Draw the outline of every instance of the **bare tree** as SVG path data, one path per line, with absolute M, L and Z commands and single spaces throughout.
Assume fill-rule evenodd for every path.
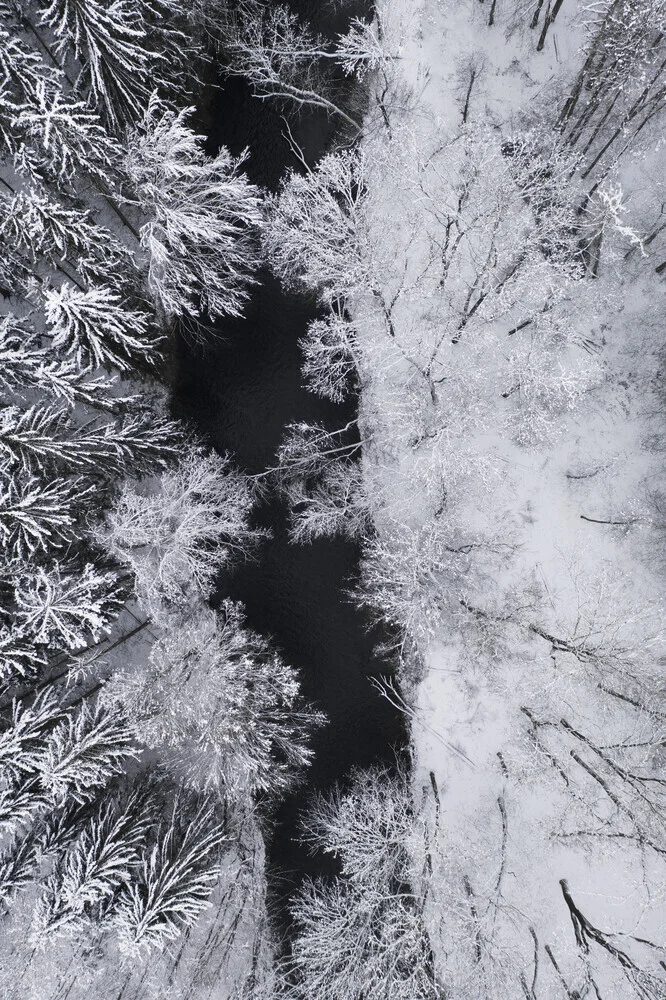
M 214 579 L 224 561 L 247 557 L 264 532 L 250 527 L 250 512 L 255 500 L 255 491 L 248 478 L 235 470 L 228 458 L 207 453 L 193 444 L 179 465 L 162 476 L 159 489 L 144 493 L 128 483 L 107 518 L 106 526 L 99 531 L 99 538 L 120 561 L 127 563 L 135 574 L 138 592 L 154 617 L 160 618 L 163 607 L 171 605 L 182 606 L 210 593 Z

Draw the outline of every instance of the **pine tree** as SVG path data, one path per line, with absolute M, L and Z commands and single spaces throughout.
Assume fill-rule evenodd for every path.
M 0 853 L 0 899 L 6 905 L 17 892 L 26 887 L 33 881 L 35 868 L 37 863 L 37 845 L 32 834 L 28 833 L 14 840 L 9 847 Z
M 102 468 L 107 476 L 131 473 L 144 475 L 161 471 L 176 458 L 180 429 L 175 422 L 140 414 L 114 422 L 89 421 L 81 426 L 75 425 L 67 409 L 36 405 L 25 411 L 15 406 L 0 408 L 0 459 L 4 459 L 7 468 L 19 468 L 25 476 L 34 473 L 47 479 L 54 467 L 66 472 L 78 471 L 97 472 Z
M 35 476 L 20 478 L 0 474 L 0 542 L 8 557 L 24 562 L 40 551 L 45 553 L 62 547 L 77 537 L 77 514 L 83 504 L 90 501 L 93 489 L 79 478 L 69 480 L 57 479 L 43 485 Z
M 186 811 L 186 804 L 177 799 L 168 825 L 159 830 L 155 844 L 141 863 L 140 873 L 121 891 L 115 919 L 121 950 L 129 957 L 138 957 L 156 950 L 162 950 L 186 928 L 192 925 L 207 904 L 209 895 L 219 875 L 219 853 L 225 837 L 211 809 L 201 806 L 183 830 L 179 818 Z
M 11 628 L 0 624 L 0 682 L 14 681 L 18 677 L 24 677 L 33 676 L 45 662 L 44 652 L 35 649 L 30 637 L 21 633 L 13 623 Z
M 86 370 L 81 370 L 73 359 L 62 359 L 54 356 L 50 349 L 39 346 L 40 339 L 27 320 L 10 314 L 0 318 L 0 387 L 6 394 L 25 399 L 37 390 L 66 405 L 71 409 L 80 404 L 107 412 L 126 409 L 137 401 L 137 396 L 121 395 L 117 390 L 117 376 L 110 377 L 106 374 L 92 375 Z
M 0 790 L 0 832 L 10 835 L 14 835 L 32 825 L 33 821 L 52 804 L 40 785 L 39 779 L 35 776 L 19 778 Z
M 100 286 L 83 291 L 65 282 L 60 288 L 47 290 L 45 294 L 45 315 L 54 350 L 74 358 L 79 368 L 109 367 L 128 372 L 139 363 L 154 365 L 159 358 L 158 344 L 162 338 L 151 329 L 151 318 L 148 313 L 129 308 L 120 293 L 113 288 Z
M 37 763 L 42 785 L 55 802 L 62 802 L 68 797 L 80 802 L 94 797 L 98 789 L 120 773 L 128 760 L 137 756 L 127 725 L 118 711 L 105 709 L 100 706 L 91 708 L 85 700 L 77 710 L 70 710 L 67 715 L 49 734 Z
M 87 821 L 45 881 L 43 892 L 36 905 L 32 929 L 32 938 L 43 946 L 53 934 L 80 932 L 87 920 L 99 918 L 122 887 L 131 885 L 141 850 L 145 845 L 151 821 L 148 811 L 141 809 L 139 793 L 134 792 L 124 804 L 116 797 L 98 804 L 92 817 Z
M 0 191 L 0 202 L 3 207 L 0 232 L 10 244 L 19 248 L 32 263 L 34 275 L 40 264 L 46 264 L 59 271 L 59 277 L 66 276 L 84 291 L 83 283 L 99 283 L 110 286 L 117 292 L 127 294 L 137 273 L 133 255 L 113 234 L 110 230 L 95 220 L 89 211 L 71 207 L 58 200 L 41 185 L 33 184 L 11 196 Z
M 39 567 L 32 575 L 21 577 L 15 591 L 16 621 L 23 632 L 34 637 L 34 642 L 40 645 L 52 644 L 74 650 L 85 648 L 91 641 L 96 642 L 107 632 L 123 606 L 126 596 L 115 573 L 99 571 L 92 563 L 82 567 L 74 565 L 69 568 L 56 563 L 48 570 Z
M 47 68 L 40 53 L 28 47 L 17 31 L 18 21 L 11 6 L 3 0 L 0 4 L 0 81 L 17 102 L 27 102 L 36 92 L 38 84 L 47 79 L 55 85 L 60 75 L 54 67 Z
M 138 201 L 149 220 L 141 228 L 141 242 L 149 257 L 148 282 L 160 310 L 167 317 L 187 315 L 197 317 L 206 312 L 209 316 L 240 315 L 257 261 L 256 233 L 261 222 L 260 193 L 241 171 L 246 153 L 235 159 L 224 146 L 214 158 L 203 152 L 203 137 L 197 135 L 185 124 L 191 110 L 176 112 L 153 95 L 141 124 L 129 139 L 125 167 Z
M 105 131 L 100 123 L 99 116 L 82 101 L 78 101 L 67 95 L 50 81 L 39 79 L 30 100 L 18 107 L 14 125 L 17 133 L 30 148 L 36 159 L 40 175 L 66 189 L 73 183 L 75 175 L 87 175 L 105 183 L 112 183 L 112 170 L 120 155 L 120 148 Z
M 48 735 L 62 722 L 63 714 L 59 703 L 52 688 L 46 687 L 29 702 L 14 700 L 10 719 L 0 737 L 0 762 L 5 782 L 11 787 L 20 785 L 25 778 L 31 779 L 39 772 Z
M 117 0 L 105 5 L 95 0 L 52 0 L 39 9 L 40 22 L 52 30 L 56 40 L 55 53 L 61 59 L 75 58 L 82 67 L 77 86 L 104 115 L 114 130 L 139 116 L 150 94 L 149 57 L 145 44 L 145 32 L 136 2 Z
M 35 100 L 39 86 L 47 84 L 56 89 L 61 81 L 61 75 L 56 68 L 45 65 L 41 54 L 29 48 L 21 36 L 16 11 L 8 3 L 0 2 L 0 154 L 8 159 L 30 176 L 37 176 L 39 169 L 39 158 L 36 151 L 25 145 L 22 131 L 17 125 L 18 112 Z

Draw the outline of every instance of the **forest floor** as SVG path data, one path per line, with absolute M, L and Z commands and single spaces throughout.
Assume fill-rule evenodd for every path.
M 520 128 L 545 131 L 581 64 L 586 35 L 582 5 L 564 3 L 540 53 L 527 15 L 500 2 L 489 27 L 490 4 L 471 0 L 392 0 L 383 7 L 383 30 L 393 57 L 389 137 L 378 109 L 366 129 L 371 244 L 378 249 L 381 296 L 357 298 L 354 315 L 365 357 L 373 357 L 376 374 L 365 386 L 361 413 L 372 444 L 365 450 L 364 471 L 369 496 L 386 498 L 374 513 L 381 546 L 394 550 L 398 536 L 411 569 L 399 566 L 405 600 L 430 575 L 430 601 L 405 613 L 420 647 L 422 666 L 406 676 L 416 768 L 414 781 L 431 842 L 433 873 L 427 906 L 436 957 L 463 997 L 604 996 L 656 996 L 664 953 L 647 944 L 666 924 L 666 884 L 660 854 L 648 848 L 656 824 L 654 748 L 664 725 L 656 710 L 633 711 L 656 691 L 663 648 L 663 345 L 664 285 L 657 243 L 640 244 L 636 235 L 649 232 L 664 203 L 659 136 L 648 137 L 607 176 L 608 192 L 622 188 L 624 207 L 606 225 L 594 276 L 550 284 L 550 311 L 557 314 L 556 348 L 541 365 L 544 333 L 531 318 L 538 274 L 513 301 L 463 329 L 450 323 L 457 292 L 428 281 L 433 255 L 448 243 L 447 207 L 476 182 L 483 198 L 498 160 L 478 153 Z M 441 151 L 462 145 L 462 121 L 473 140 L 458 159 Z M 626 792 L 636 773 L 635 790 L 644 799 L 635 812 Z M 458 558 L 447 573 L 445 559 L 457 545 Z M 633 992 L 642 975 L 653 992 Z M 514 238 L 520 242 L 521 215 L 516 212 Z

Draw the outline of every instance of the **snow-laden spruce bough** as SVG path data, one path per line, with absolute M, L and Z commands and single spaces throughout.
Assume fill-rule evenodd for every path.
M 307 731 L 319 719 L 301 704 L 297 675 L 263 640 L 245 628 L 242 608 L 226 600 L 215 613 L 207 603 L 221 565 L 250 556 L 263 534 L 250 525 L 256 491 L 228 457 L 216 455 L 165 413 L 169 341 L 177 322 L 196 335 L 202 322 L 241 313 L 257 260 L 263 196 L 225 148 L 210 157 L 190 123 L 198 75 L 205 70 L 205 45 L 197 13 L 163 0 L 112 4 L 57 2 L 51 4 L 0 2 L 0 542 L 1 547 L 0 690 L 0 993 L 4 997 L 145 997 L 188 988 L 212 964 L 233 992 L 251 972 L 252 956 L 238 943 L 255 934 L 255 955 L 262 955 L 263 844 L 254 815 L 254 796 L 278 796 L 309 758 Z M 229 936 L 228 974 L 216 937 Z
M 662 344 L 664 238 L 660 136 L 664 105 L 664 0 L 420 0 L 382 0 L 371 23 L 355 18 L 347 35 L 325 41 L 279 3 L 199 1 L 184 14 L 172 0 L 0 2 L 0 541 L 2 548 L 0 792 L 0 982 L 6 998 L 283 997 L 298 1000 L 662 999 L 666 994 L 663 622 L 664 510 Z M 413 772 L 355 772 L 344 790 L 316 801 L 304 826 L 304 846 L 338 858 L 339 878 L 305 883 L 292 902 L 294 933 L 287 958 L 272 962 L 255 794 L 278 795 L 308 759 L 307 729 L 318 720 L 300 702 L 296 675 L 226 600 L 215 613 L 207 603 L 220 564 L 249 556 L 262 539 L 250 520 L 256 489 L 229 458 L 213 454 L 164 412 L 165 357 L 176 321 L 198 336 L 208 317 L 240 314 L 261 252 L 284 283 L 317 295 L 324 309 L 303 340 L 304 376 L 311 390 L 336 401 L 360 391 L 358 436 L 302 424 L 290 427 L 280 452 L 279 484 L 292 505 L 295 544 L 335 532 L 361 539 L 364 577 L 355 596 L 396 628 L 402 684 L 379 687 L 412 721 Z M 356 139 L 362 113 L 336 104 L 336 72 L 364 78 L 370 90 L 360 145 L 335 148 L 314 167 L 292 172 L 267 207 L 228 150 L 207 157 L 185 106 L 196 97 L 203 37 L 217 46 L 228 69 L 287 114 L 307 104 L 326 109 Z

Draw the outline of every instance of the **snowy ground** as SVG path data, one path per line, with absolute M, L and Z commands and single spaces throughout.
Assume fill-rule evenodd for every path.
M 380 536 L 390 551 L 407 596 L 432 579 L 428 600 L 414 600 L 407 616 L 423 652 L 424 669 L 413 689 L 416 778 L 432 840 L 433 875 L 427 910 L 438 963 L 456 998 L 665 997 L 663 931 L 666 921 L 662 779 L 664 717 L 656 701 L 663 686 L 663 402 L 663 278 L 654 272 L 662 259 L 653 243 L 642 250 L 610 220 L 605 230 L 598 278 L 563 282 L 551 268 L 529 269 L 523 285 L 461 330 L 451 323 L 451 311 L 465 296 L 433 277 L 433 244 L 441 251 L 448 205 L 458 199 L 469 155 L 483 154 L 469 182 L 489 220 L 502 183 L 495 137 L 542 120 L 581 64 L 583 4 L 565 3 L 540 54 L 526 16 L 506 12 L 521 5 L 498 2 L 494 26 L 487 26 L 490 4 L 471 0 L 388 0 L 383 23 L 393 56 L 391 137 L 375 114 L 365 140 L 370 204 L 368 239 L 376 251 L 382 300 L 358 297 L 353 310 L 368 368 L 362 414 L 373 444 L 366 449 L 365 474 Z M 654 136 L 607 181 L 622 184 L 627 211 L 621 222 L 647 233 L 663 199 L 658 142 Z M 523 236 L 520 212 L 498 242 L 495 269 Z M 554 289 L 548 318 L 517 331 L 547 287 Z M 467 112 L 468 146 L 457 139 L 473 70 Z M 485 231 L 469 254 L 481 254 Z M 393 330 L 385 331 L 387 303 Z

